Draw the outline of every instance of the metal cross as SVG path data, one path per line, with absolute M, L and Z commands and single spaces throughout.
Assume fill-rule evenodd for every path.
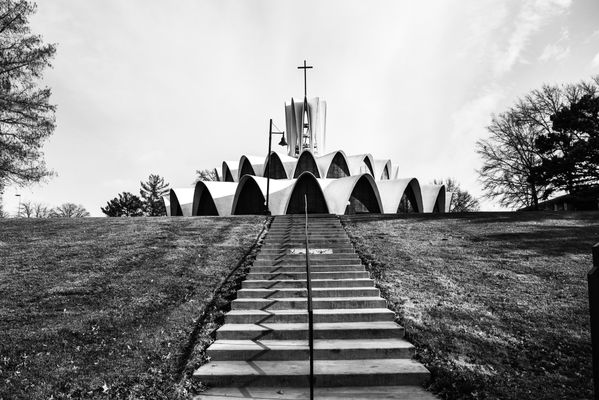
M 307 99 L 307 72 L 306 74 L 307 69 L 311 69 L 314 67 L 312 66 L 307 66 L 306 61 L 305 59 L 304 61 L 304 65 L 302 66 L 296 67 L 299 69 L 303 69 L 304 71 L 304 88 L 305 96 Z

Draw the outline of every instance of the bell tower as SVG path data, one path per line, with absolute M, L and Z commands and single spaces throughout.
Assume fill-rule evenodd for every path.
M 326 121 L 326 102 L 317 97 L 308 100 L 307 95 L 307 69 L 314 68 L 308 65 L 304 59 L 304 65 L 297 68 L 304 70 L 304 96 L 303 101 L 299 102 L 292 98 L 290 103 L 285 104 L 287 140 L 289 144 L 289 155 L 298 158 L 302 151 L 309 150 L 315 155 L 321 155 L 325 153 Z

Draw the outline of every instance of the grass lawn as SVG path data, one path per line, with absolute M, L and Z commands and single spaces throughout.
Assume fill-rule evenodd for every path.
M 263 226 L 264 217 L 206 218 L 143 218 L 121 219 L 113 218 L 0 220 L 0 399 L 99 398 L 168 398 L 185 397 L 188 387 L 184 375 L 198 337 L 200 318 L 223 281 L 249 251 Z
M 412 216 L 393 220 L 343 219 L 346 227 L 382 292 L 396 312 L 410 339 L 417 347 L 417 356 L 432 372 L 432 390 L 447 399 L 579 399 L 592 397 L 592 375 L 589 314 L 586 275 L 592 265 L 591 246 L 599 241 L 599 213 L 516 213 L 482 214 L 436 216 Z

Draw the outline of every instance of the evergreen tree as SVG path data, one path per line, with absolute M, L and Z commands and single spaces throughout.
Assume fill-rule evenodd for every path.
M 538 176 L 555 191 L 565 191 L 569 193 L 574 193 L 599 186 L 599 96 L 585 95 L 579 100 L 563 108 L 551 117 L 553 131 L 539 137 L 536 142 L 537 147 L 541 155 L 542 162 L 536 169 Z
M 145 214 L 149 216 L 166 216 L 166 209 L 162 197 L 169 193 L 169 184 L 164 182 L 164 179 L 158 175 L 150 174 L 147 182 L 140 182 L 141 185 L 140 194 L 143 201 Z
M 124 192 L 119 194 L 118 193 L 118 198 L 114 198 L 108 202 L 105 208 L 101 208 L 101 211 L 106 215 L 110 217 L 129 217 L 142 216 L 144 205 L 141 199 L 129 192 Z
M 55 53 L 55 45 L 45 44 L 40 36 L 31 33 L 28 19 L 35 11 L 35 5 L 25 0 L 1 0 L 0 5 L 0 185 L 12 182 L 21 185 L 39 181 L 51 175 L 44 163 L 41 148 L 44 141 L 53 133 L 55 126 L 55 106 L 49 103 L 51 92 L 49 88 L 39 88 L 38 83 L 45 68 L 51 66 L 50 61 Z

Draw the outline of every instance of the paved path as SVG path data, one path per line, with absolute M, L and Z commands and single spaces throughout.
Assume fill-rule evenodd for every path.
M 421 364 L 412 359 L 414 347 L 403 338 L 405 330 L 394 322 L 394 313 L 388 309 L 354 250 L 345 231 L 336 216 L 321 216 L 309 218 L 309 245 L 313 286 L 315 377 L 317 399 L 437 399 L 421 387 L 429 378 L 429 371 Z M 213 387 L 196 399 L 248 398 L 253 399 L 308 399 L 309 362 L 305 260 L 304 216 L 277 216 L 273 222 L 261 250 L 225 319 L 225 323 L 217 332 L 217 340 L 206 350 L 212 361 L 197 370 L 193 377 Z

